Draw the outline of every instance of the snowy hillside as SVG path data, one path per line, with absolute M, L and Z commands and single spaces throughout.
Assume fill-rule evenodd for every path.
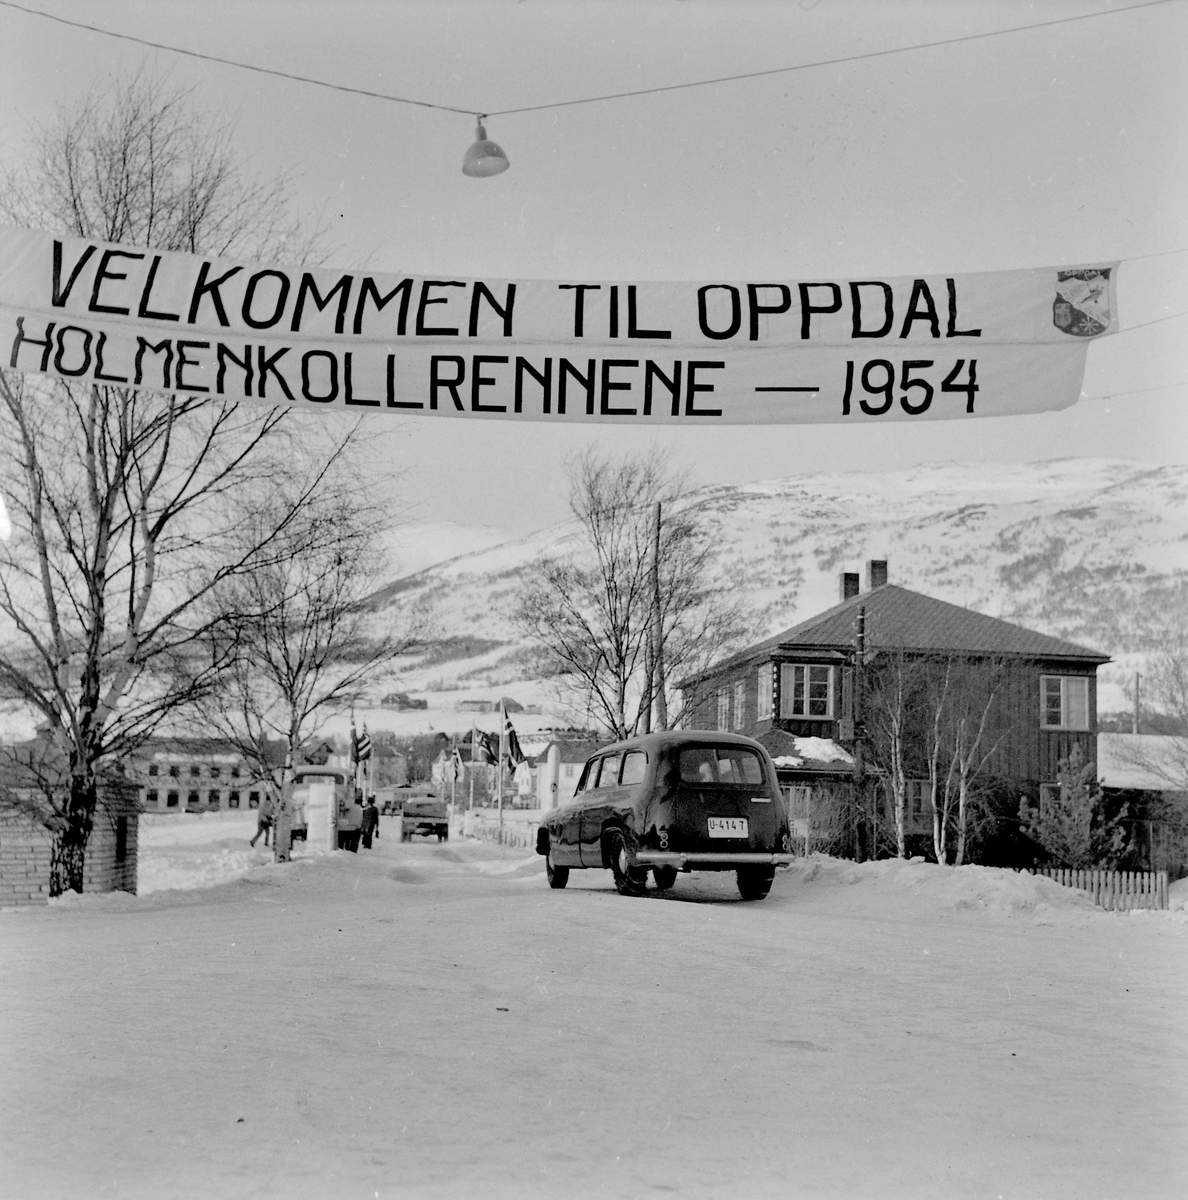
M 839 572 L 861 570 L 867 558 L 888 558 L 892 582 L 1103 651 L 1116 660 L 1101 672 L 1103 710 L 1124 706 L 1120 685 L 1153 645 L 1154 622 L 1188 595 L 1188 468 L 1108 460 L 1069 459 L 1029 464 L 944 464 L 876 475 L 836 473 L 698 490 L 688 500 L 720 547 L 719 568 L 724 583 L 742 588 L 755 613 L 755 637 L 774 633 L 837 602 Z M 540 553 L 562 551 L 576 542 L 573 526 L 564 523 L 525 538 L 455 557 L 395 582 L 377 597 L 384 603 L 431 602 L 444 646 L 401 671 L 402 688 L 434 691 L 501 686 L 533 678 L 532 659 L 508 620 L 518 589 Z

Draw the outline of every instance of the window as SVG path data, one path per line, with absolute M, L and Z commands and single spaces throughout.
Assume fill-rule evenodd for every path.
M 249 794 L 249 809 L 258 809 L 260 801 L 259 791 L 251 791 Z
M 210 776 L 215 779 L 219 778 L 221 767 L 217 764 L 212 764 L 210 767 Z
M 707 784 L 761 785 L 765 782 L 762 763 L 758 755 L 743 747 L 725 746 L 682 747 L 679 756 L 680 779 L 684 782 Z
M 834 669 L 830 666 L 816 665 L 781 664 L 780 716 L 825 719 L 832 719 L 834 712 Z
M 746 703 L 746 685 L 744 681 L 739 681 L 734 685 L 733 720 L 733 728 L 737 730 L 743 728 L 745 723 Z
M 167 792 L 166 807 L 178 807 L 179 803 L 179 794 L 176 790 Z
M 621 784 L 625 786 L 638 784 L 642 782 L 644 778 L 646 765 L 646 754 L 642 751 L 633 750 L 626 753 L 624 757 L 621 773 Z
M 148 776 L 157 776 L 159 773 L 159 769 L 158 765 L 154 763 L 149 765 L 148 770 Z
M 187 807 L 197 807 L 200 802 L 199 792 L 195 790 L 189 792 L 187 796 Z
M 762 720 L 770 719 L 772 715 L 774 683 L 773 667 L 772 663 L 766 663 L 758 668 L 757 679 L 757 699 L 756 720 Z
M 1041 680 L 1041 727 L 1080 730 L 1087 730 L 1089 726 L 1088 677 L 1042 675 Z
M 604 757 L 600 761 L 600 769 L 593 784 L 594 787 L 604 788 L 617 786 L 620 760 L 621 756 L 616 754 Z
M 240 778 L 240 767 L 237 765 L 230 767 L 230 774 L 232 778 Z
M 155 790 L 146 791 L 145 802 L 146 804 L 157 805 L 159 800 L 159 793 Z
M 238 809 L 240 806 L 240 792 L 233 790 L 228 793 L 228 809 Z
M 928 780 L 910 779 L 906 781 L 905 816 L 909 823 L 919 823 L 931 814 L 930 784 Z
M 168 770 L 169 776 L 173 778 L 178 778 L 180 774 L 180 770 L 178 764 L 171 764 Z
M 200 764 L 191 764 L 189 770 L 190 777 L 199 777 L 201 772 Z
M 721 688 L 717 694 L 717 717 L 716 728 L 721 731 L 727 731 L 729 727 L 730 691 L 726 688 Z
M 208 807 L 213 810 L 219 810 L 221 802 L 220 791 L 213 790 L 208 793 Z
M 128 819 L 126 815 L 121 815 L 116 818 L 115 839 L 115 862 L 120 863 L 125 862 L 127 857 L 128 831 Z

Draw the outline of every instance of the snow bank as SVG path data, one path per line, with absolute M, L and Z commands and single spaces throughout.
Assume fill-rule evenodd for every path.
M 858 863 L 817 854 L 795 862 L 787 873 L 793 888 L 805 885 L 817 888 L 856 888 L 863 898 L 890 903 L 908 898 L 918 907 L 938 911 L 975 911 L 1028 916 L 1047 921 L 1059 915 L 1099 914 L 1103 917 L 1188 921 L 1188 880 L 1172 887 L 1172 913 L 1138 909 L 1129 913 L 1108 913 L 1094 904 L 1086 894 L 1043 877 L 1006 869 L 969 865 L 958 867 L 942 866 L 919 859 L 905 861 L 896 859 Z

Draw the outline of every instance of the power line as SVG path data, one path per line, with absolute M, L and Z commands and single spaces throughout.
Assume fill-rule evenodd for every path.
M 1117 331 L 1120 333 L 1125 333 L 1135 329 L 1143 328 L 1188 315 L 1188 312 L 1179 312 L 1156 318 L 1151 320 L 1122 327 Z
M 1025 26 L 993 31 L 821 60 L 785 67 L 738 74 L 699 81 L 640 89 L 577 99 L 489 112 L 487 116 L 499 116 L 516 114 L 714 85 L 868 60 L 914 51 L 954 45 L 1101 17 L 1172 2 L 1169 0 L 1148 0 L 1148 2 L 1132 5 L 1122 8 L 1039 22 Z
M 1092 400 L 1096 399 L 1111 400 L 1120 397 L 1172 389 L 1178 387 L 1188 386 L 1188 380 L 1138 389 L 1128 389 L 1124 391 L 1110 391 L 1097 396 L 1082 395 L 1081 400 Z
M 338 91 L 396 103 L 467 115 L 498 116 L 520 114 L 716 85 L 880 58 L 920 50 L 944 47 L 1074 23 L 1171 3 L 1173 0 L 1150 0 L 1120 8 L 1043 21 L 1027 25 L 839 57 L 788 66 L 682 83 L 645 88 L 499 110 L 451 106 L 343 85 L 158 42 L 109 30 L 16 3 L 12 0 L 0 0 L 0 6 L 105 36 L 176 54 Z

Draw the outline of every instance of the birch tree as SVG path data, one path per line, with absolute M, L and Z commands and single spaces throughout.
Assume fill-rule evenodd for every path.
M 291 797 L 293 766 L 303 746 L 318 735 L 328 718 L 352 708 L 393 662 L 425 634 L 425 622 L 419 614 L 390 609 L 378 612 L 367 601 L 385 580 L 387 563 L 382 544 L 386 513 L 347 482 L 355 474 L 338 469 L 331 483 L 300 505 L 283 491 L 241 532 L 246 547 L 266 546 L 249 571 L 224 580 L 211 593 L 212 626 L 211 657 L 229 662 L 215 686 L 198 704 L 202 722 L 211 732 L 232 742 L 285 806 Z M 286 762 L 280 778 L 268 745 L 281 742 Z M 336 458 L 350 462 L 350 442 L 336 446 Z M 295 506 L 298 512 L 270 539 L 265 538 Z
M 5 372 L 0 373 L 0 480 L 12 519 L 12 535 L 0 548 L 0 690 L 37 716 L 54 751 L 46 760 L 44 820 L 54 829 L 50 894 L 82 889 L 86 848 L 95 816 L 100 778 L 111 765 L 143 742 L 168 715 L 214 686 L 227 661 L 210 655 L 211 595 L 279 551 L 281 535 L 324 478 L 316 470 L 280 509 L 262 505 L 289 476 L 295 420 L 287 413 L 200 395 L 162 395 Z M 34 133 L 29 155 L 0 182 L 0 218 L 51 232 L 205 254 L 302 260 L 314 245 L 291 214 L 291 187 L 286 180 L 254 180 L 244 173 L 231 147 L 232 129 L 196 113 L 187 94 L 140 77 L 93 99 Z M 241 538 L 246 520 L 258 531 L 253 545 Z
M 896 855 L 901 858 L 906 858 L 906 809 L 910 762 L 914 751 L 919 752 L 921 741 L 918 714 L 921 688 L 924 680 L 923 665 L 900 651 L 884 652 L 878 655 L 873 669 L 867 674 L 871 681 L 863 704 L 872 758 L 884 780 L 895 837 Z
M 571 701 L 614 737 L 631 737 L 645 725 L 654 698 L 653 669 L 655 654 L 662 656 L 666 681 L 712 660 L 742 631 L 739 602 L 713 587 L 714 548 L 661 452 L 616 459 L 590 451 L 570 463 L 570 509 L 578 529 L 570 552 L 545 555 L 533 565 L 530 581 L 521 589 L 514 614 L 517 626 L 535 643 Z M 655 514 L 658 501 L 662 510 L 658 560 L 655 554 Z M 649 637 L 659 631 L 659 644 L 649 655 Z M 653 565 L 658 563 L 658 588 L 653 586 Z M 666 708 L 674 706 L 666 690 Z M 654 601 L 659 590 L 658 620 Z

